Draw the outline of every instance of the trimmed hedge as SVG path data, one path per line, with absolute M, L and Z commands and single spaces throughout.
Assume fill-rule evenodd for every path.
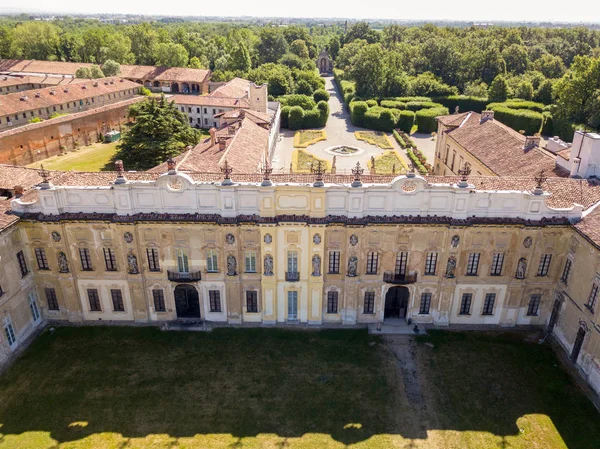
M 391 99 L 393 100 L 403 102 L 411 102 L 415 101 L 420 102 L 431 102 L 432 98 L 431 97 L 417 96 L 407 96 L 403 97 L 395 97 Z
M 289 129 L 296 130 L 301 129 L 304 117 L 304 113 L 303 109 L 299 106 L 293 106 L 290 108 L 288 121 Z
M 322 89 L 318 89 L 313 92 L 313 98 L 316 103 L 323 101 L 327 102 L 330 98 L 329 94 L 326 90 Z
M 289 106 L 283 106 L 281 107 L 280 118 L 280 126 L 284 128 L 289 128 L 289 114 L 291 107 Z
M 489 100 L 486 98 L 461 95 L 452 95 L 454 96 L 440 97 L 434 99 L 438 102 L 449 109 L 449 111 L 454 111 L 457 105 L 459 108 L 459 112 L 465 112 L 472 111 L 480 113 L 485 110 Z
M 410 133 L 415 121 L 415 112 L 406 110 L 400 110 L 398 116 L 396 123 L 396 127 L 405 132 Z
M 370 99 L 366 101 L 366 102 L 370 109 L 371 108 L 377 106 L 378 106 L 377 100 L 373 99 Z
M 423 109 L 438 108 L 443 107 L 443 105 L 442 104 L 429 101 L 410 101 L 406 103 L 406 109 L 409 110 L 416 112 Z
M 381 100 L 380 105 L 382 107 L 402 110 L 406 109 L 406 103 L 394 100 Z
M 359 126 L 364 126 L 365 115 L 369 108 L 366 102 L 362 101 L 353 101 L 350 105 L 351 121 L 354 125 Z
M 404 149 L 408 148 L 408 146 L 402 137 L 395 128 L 393 131 L 393 135 L 400 146 L 400 147 Z
M 487 110 L 494 110 L 495 107 L 502 107 L 519 110 L 519 109 L 530 110 L 537 112 L 543 112 L 546 107 L 544 104 L 530 101 L 520 100 L 510 100 L 505 102 L 499 103 L 491 103 L 487 105 Z
M 407 154 L 417 169 L 421 174 L 426 174 L 429 172 L 428 171 L 411 149 L 407 149 Z
M 494 118 L 518 132 L 523 131 L 528 135 L 532 135 L 541 131 L 543 121 L 543 117 L 540 112 L 524 109 L 513 109 L 503 106 L 495 106 L 490 109 L 494 111 Z
M 553 118 L 551 113 L 549 112 L 544 112 L 542 113 L 543 119 L 543 123 L 542 127 L 541 134 L 547 136 L 553 136 L 554 134 Z
M 420 110 L 416 112 L 415 117 L 419 132 L 430 134 L 437 131 L 437 122 L 435 119 L 435 117 L 449 114 L 448 108 L 444 107 L 434 107 L 436 108 L 424 109 Z
M 298 94 L 291 94 L 289 95 L 285 95 L 278 97 L 278 100 L 282 106 L 288 106 L 292 107 L 295 106 L 299 106 L 305 111 L 314 109 L 316 107 L 316 103 L 311 96 Z
M 290 129 L 295 130 L 313 128 L 319 128 L 325 126 L 329 115 L 329 107 L 328 103 L 324 101 L 320 101 L 316 107 L 310 110 L 304 110 L 299 106 L 283 106 L 281 112 L 281 126 Z
M 397 118 L 395 114 L 400 112 L 400 111 L 378 107 L 372 107 L 367 110 L 364 116 L 364 124 L 363 126 L 369 129 L 387 132 L 391 132 L 394 128 Z

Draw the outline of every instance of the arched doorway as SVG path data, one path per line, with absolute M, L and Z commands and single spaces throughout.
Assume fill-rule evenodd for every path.
M 198 292 L 194 286 L 186 284 L 176 286 L 174 293 L 177 317 L 180 318 L 200 318 L 200 308 Z
M 328 70 L 327 63 L 328 61 L 324 58 L 323 57 L 320 61 L 320 72 L 322 73 L 326 73 Z
M 179 87 L 178 83 L 172 83 L 171 86 L 171 92 L 174 93 L 179 93 Z
M 400 286 L 390 287 L 386 295 L 384 309 L 384 319 L 402 319 L 406 317 L 408 305 L 409 293 L 408 288 Z

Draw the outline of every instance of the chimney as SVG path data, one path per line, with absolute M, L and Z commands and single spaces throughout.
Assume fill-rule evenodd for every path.
M 480 123 L 483 123 L 487 121 L 488 120 L 493 120 L 494 118 L 494 111 L 490 111 L 486 110 L 487 111 L 482 111 L 481 116 Z
M 234 135 L 236 132 L 235 126 L 231 126 L 229 127 L 228 128 L 228 134 L 230 135 Z
M 210 128 L 209 132 L 211 140 L 211 146 L 216 144 L 216 132 L 217 130 L 213 127 L 211 128 Z
M 28 100 L 28 96 L 26 95 L 24 95 L 20 97 L 21 102 L 22 101 L 26 101 Z
M 16 198 L 20 198 L 23 194 L 24 193 L 24 189 L 23 186 L 19 185 L 15 185 L 13 189 L 14 189 L 15 196 Z
M 528 150 L 532 148 L 539 147 L 540 141 L 541 140 L 540 136 L 526 136 L 525 139 L 524 147 L 523 148 L 524 150 Z
M 35 95 L 36 98 L 40 98 L 41 97 L 41 93 L 40 92 L 36 92 Z
M 218 143 L 219 143 L 219 150 L 222 151 L 226 149 L 227 145 L 227 139 L 223 138 L 224 139 L 220 139 Z

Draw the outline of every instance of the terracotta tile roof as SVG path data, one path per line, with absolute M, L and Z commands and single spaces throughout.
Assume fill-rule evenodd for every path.
M 22 75 L 14 76 L 6 75 L 4 76 L 0 76 L 0 87 L 4 87 L 24 85 L 33 85 L 28 88 L 33 89 L 35 84 L 36 85 L 48 86 L 69 84 L 76 80 L 70 77 L 44 76 Z
M 447 135 L 492 171 L 499 176 L 533 176 L 543 169 L 548 176 L 568 176 L 567 171 L 556 167 L 555 158 L 551 155 L 538 148 L 532 148 L 528 150 L 524 150 L 525 137 L 495 119 L 487 120 L 481 123 L 479 114 L 471 111 L 468 117 L 457 127 L 446 131 Z M 444 116 L 437 119 L 443 121 L 452 116 Z M 453 123 L 457 122 L 456 118 Z
M 556 153 L 558 158 L 559 157 L 560 157 L 568 161 L 570 160 L 570 156 L 571 148 L 567 148 L 565 149 L 560 151 Z
M 19 217 L 10 213 L 11 207 L 10 200 L 0 200 L 0 231 L 4 230 L 18 221 Z
M 215 97 L 204 95 L 181 95 L 178 94 L 169 96 L 169 100 L 174 101 L 178 105 L 206 106 L 213 107 L 249 108 L 250 106 L 249 102 L 245 99 L 235 98 Z
M 135 89 L 135 93 L 139 88 L 139 84 L 117 77 L 111 77 L 98 80 L 87 80 L 71 84 L 67 87 L 48 87 L 32 91 L 16 92 L 0 96 L 0 115 L 4 116 L 48 107 L 73 101 L 84 100 L 89 98 L 107 94 L 114 93 L 128 89 Z M 26 97 L 26 101 L 21 99 Z M 39 93 L 39 97 L 35 96 Z
M 218 88 L 209 95 L 215 97 L 239 98 L 248 97 L 249 86 L 251 82 L 247 80 L 240 78 L 234 78 Z
M 465 113 L 454 114 L 443 116 L 437 117 L 437 120 L 446 126 L 450 127 L 459 126 L 470 113 L 471 112 L 463 112 Z
M 147 98 L 143 96 L 137 96 L 123 101 L 107 104 L 97 108 L 89 109 L 88 110 L 69 114 L 51 119 L 44 120 L 36 123 L 29 123 L 25 125 L 11 128 L 0 132 L 0 139 L 13 135 L 48 126 L 71 121 L 110 110 L 128 106 L 132 104 L 143 101 Z
M 133 79 L 186 82 L 194 82 L 203 83 L 210 74 L 209 70 L 186 68 L 126 65 L 121 65 L 121 77 Z M 74 76 L 75 72 L 81 67 L 90 67 L 95 64 L 52 61 L 24 60 L 0 60 L 0 72 L 31 73 L 66 75 Z
M 0 189 L 12 190 L 16 185 L 20 185 L 26 190 L 27 190 L 43 181 L 39 174 L 39 170 L 25 167 L 0 164 Z M 63 172 L 50 172 L 50 177 L 53 178 L 59 176 Z
M 585 237 L 597 247 L 600 248 L 600 206 L 594 208 L 588 215 L 584 217 L 582 221 L 574 225 L 575 230 Z
M 120 76 L 131 79 L 167 81 L 203 83 L 210 74 L 210 70 L 188 68 L 172 67 L 140 66 L 132 65 L 121 65 L 121 71 Z

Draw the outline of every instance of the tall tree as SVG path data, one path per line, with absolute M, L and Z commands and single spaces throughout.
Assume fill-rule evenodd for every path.
M 266 27 L 261 30 L 259 35 L 260 41 L 257 46 L 257 47 L 261 64 L 268 63 L 276 63 L 288 50 L 288 44 L 282 32 L 278 28 Z
M 353 64 L 350 73 L 356 84 L 356 95 L 363 98 L 370 98 L 378 96 L 382 90 L 385 79 L 384 52 L 380 44 L 371 44 L 362 48 L 353 60 Z
M 12 44 L 12 52 L 15 57 L 22 58 L 44 60 L 56 60 L 60 42 L 59 36 L 61 29 L 55 25 L 50 23 L 35 21 L 31 21 L 20 24 L 16 27 L 12 34 L 13 41 Z
M 181 44 L 169 43 L 161 43 L 156 45 L 155 49 L 156 59 L 156 65 L 167 67 L 186 67 L 188 63 L 188 54 L 186 49 Z
M 127 167 L 135 169 L 148 169 L 164 162 L 169 158 L 178 155 L 188 146 L 197 145 L 201 134 L 190 126 L 186 115 L 175 108 L 174 103 L 170 102 L 162 95 L 160 99 L 152 97 L 131 107 L 128 115 L 136 120 L 118 146 L 118 158 L 123 160 Z
M 504 76 L 498 75 L 494 79 L 489 88 L 488 93 L 488 98 L 490 102 L 503 102 L 507 100 L 509 92 L 508 89 L 508 85 Z
M 231 69 L 235 70 L 239 70 L 243 72 L 247 72 L 251 67 L 251 59 L 250 54 L 247 47 L 243 42 L 239 42 L 238 46 L 234 49 L 231 55 Z
M 121 68 L 119 63 L 113 60 L 109 60 L 105 61 L 101 68 L 104 75 L 105 76 L 109 77 L 110 76 L 116 76 L 120 74 Z

